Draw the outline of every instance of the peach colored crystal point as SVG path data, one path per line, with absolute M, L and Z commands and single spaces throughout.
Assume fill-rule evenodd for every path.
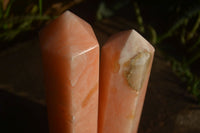
M 111 37 L 106 43 L 103 47 L 101 52 L 100 73 L 100 87 L 99 108 L 98 133 L 136 133 L 138 126 L 142 109 L 146 91 L 151 68 L 154 52 L 154 48 L 140 35 L 134 30 L 129 30 L 117 34 Z
M 80 18 L 69 11 L 67 11 L 64 13 L 45 27 L 40 33 L 40 39 L 43 61 L 45 79 L 47 104 L 48 114 L 50 133 L 97 133 L 98 94 L 98 89 L 99 67 L 99 45 L 96 38 L 94 33 L 90 25 L 86 22 Z

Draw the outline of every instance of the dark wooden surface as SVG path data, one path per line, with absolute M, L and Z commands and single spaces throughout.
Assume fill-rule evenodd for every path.
M 48 127 L 47 114 L 46 107 L 43 105 L 33 101 L 29 100 L 25 97 L 21 96 L 5 91 L 0 90 L 0 132 L 3 133 L 48 133 Z

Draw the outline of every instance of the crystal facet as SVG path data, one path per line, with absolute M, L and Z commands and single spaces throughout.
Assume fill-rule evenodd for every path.
M 60 16 L 45 27 L 40 33 L 40 39 L 43 61 L 45 79 L 47 104 L 49 123 L 50 133 L 97 133 L 98 98 L 98 94 L 99 62 L 99 45 L 96 38 L 94 33 L 90 25 L 86 22 L 80 18 L 69 11 L 67 11 Z
M 143 105 L 144 100 L 149 77 L 153 58 L 154 52 L 154 48 L 140 35 L 134 30 L 129 30 L 113 35 L 106 43 L 103 47 L 101 51 L 100 74 L 100 85 L 99 110 L 98 133 L 136 133 L 138 126 Z

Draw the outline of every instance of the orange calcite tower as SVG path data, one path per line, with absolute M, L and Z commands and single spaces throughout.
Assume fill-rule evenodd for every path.
M 106 43 L 103 47 L 101 51 L 100 74 L 100 85 L 99 108 L 98 133 L 136 133 L 137 131 L 142 109 L 144 100 L 149 77 L 153 58 L 154 52 L 154 48 L 140 35 L 134 30 L 129 30 L 117 34 L 111 37 Z
M 98 94 L 99 62 L 99 45 L 96 38 L 94 33 L 90 25 L 86 22 L 80 18 L 69 11 L 67 11 L 49 24 L 40 32 L 40 39 L 44 70 L 46 90 L 46 94 L 47 104 L 49 123 L 50 133 L 97 133 L 98 98 Z

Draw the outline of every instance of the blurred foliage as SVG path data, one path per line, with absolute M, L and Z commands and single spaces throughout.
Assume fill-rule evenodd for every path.
M 120 9 L 127 5 L 130 1 L 131 0 L 118 0 L 112 1 L 113 0 L 109 1 L 112 3 L 109 5 L 104 1 L 101 1 L 99 5 L 99 7 L 96 14 L 96 19 L 100 21 L 101 20 L 105 17 L 112 17 L 110 16 L 114 15 L 115 12 Z
M 0 3 L 0 37 L 1 41 L 8 41 L 12 40 L 18 35 L 23 32 L 32 30 L 36 27 L 33 27 L 33 23 L 37 21 L 37 22 L 50 19 L 50 17 L 48 16 L 42 15 L 42 0 L 38 0 L 38 3 L 30 3 L 24 7 L 20 7 L 22 8 L 26 8 L 16 15 L 14 11 L 14 6 L 15 2 L 21 3 L 15 0 L 1 0 Z
M 177 74 L 177 75 L 187 86 L 188 91 L 200 102 L 200 75 L 199 71 L 200 63 L 199 65 L 200 57 L 200 0 L 191 2 L 190 0 L 190 4 L 187 4 L 187 0 L 184 4 L 184 2 L 176 3 L 176 5 L 173 5 L 174 9 L 171 13 L 174 13 L 179 18 L 172 20 L 172 25 L 170 25 L 169 29 L 160 36 L 159 37 L 156 44 L 158 48 L 159 48 L 167 54 L 170 58 L 169 58 L 171 62 L 173 71 Z M 162 45 L 167 45 L 163 47 Z
M 10 0 L 0 0 L 0 50 L 2 47 L 6 47 L 8 46 L 3 46 L 4 44 L 7 45 L 10 41 L 17 40 L 17 38 L 21 35 L 26 38 L 26 33 L 32 31 L 37 31 L 41 25 L 51 19 L 56 18 L 56 14 L 57 15 L 77 4 L 78 4 L 85 0 L 68 0 L 56 3 L 56 0 L 54 3 L 50 2 L 48 2 L 49 6 L 47 10 L 46 8 L 44 12 L 43 5 L 44 1 L 42 0 L 28 0 L 24 1 Z
M 153 0 L 151 4 L 155 6 L 152 8 L 157 8 L 159 10 L 155 10 L 159 13 L 154 12 L 152 13 L 156 14 L 164 15 L 159 17 L 167 21 L 165 22 L 162 21 L 163 25 L 160 29 L 154 28 L 151 24 L 147 27 L 144 23 L 141 15 L 138 10 L 140 10 L 138 4 L 134 4 L 134 8 L 138 22 L 139 27 L 139 31 L 144 34 L 148 34 L 148 37 L 152 44 L 158 49 L 163 52 L 171 63 L 172 69 L 174 72 L 187 87 L 187 90 L 193 95 L 196 100 L 200 103 L 200 70 L 199 72 L 200 64 L 200 0 L 188 1 L 189 0 L 181 1 L 173 1 L 169 0 L 167 5 L 166 3 L 160 4 L 156 7 L 156 2 L 159 3 L 158 0 Z M 152 19 L 157 17 L 152 15 Z

